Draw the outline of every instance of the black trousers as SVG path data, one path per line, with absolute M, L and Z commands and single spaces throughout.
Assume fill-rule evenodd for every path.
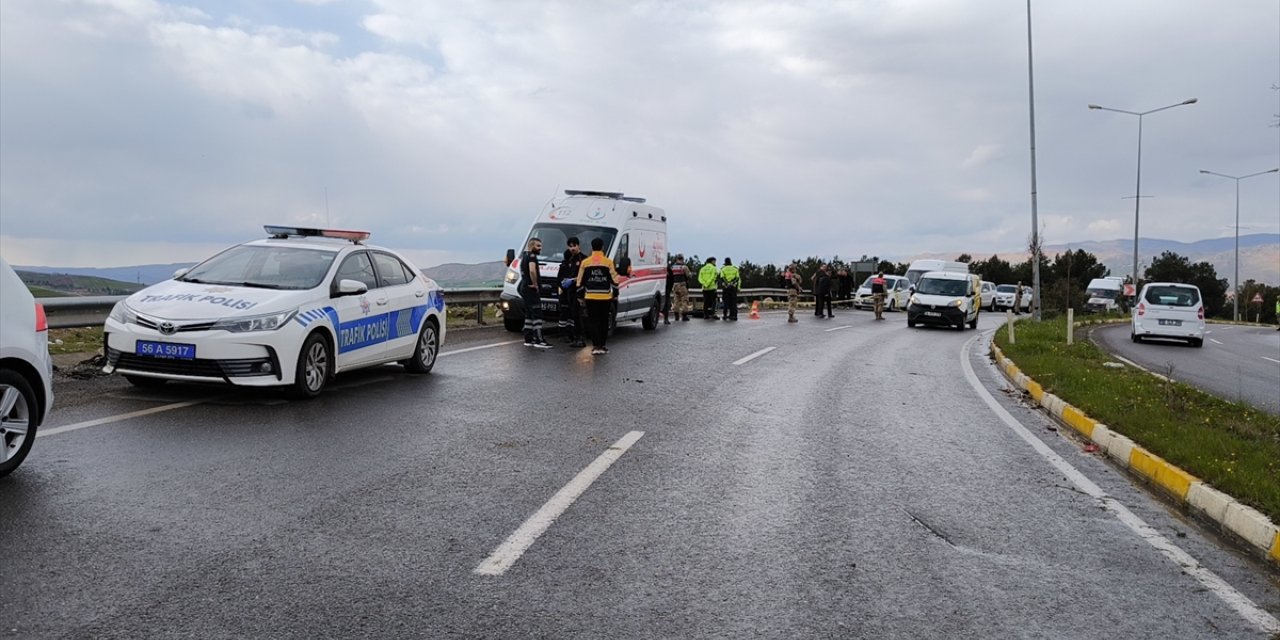
M 587 329 L 592 341 L 593 348 L 605 348 L 609 325 L 609 319 L 612 300 L 589 300 L 585 301 L 587 316 Z
M 726 315 L 729 319 L 736 320 L 738 315 L 737 300 L 737 289 L 732 287 L 726 287 L 723 291 L 723 295 Z
M 825 315 L 833 315 L 832 306 L 832 295 L 828 293 L 826 294 L 819 294 L 815 296 L 816 303 L 815 310 L 815 315 L 821 318 L 824 314 L 824 307 L 825 309 Z
M 716 293 L 715 289 L 703 289 L 703 297 L 704 319 L 713 319 L 717 317 L 716 312 Z

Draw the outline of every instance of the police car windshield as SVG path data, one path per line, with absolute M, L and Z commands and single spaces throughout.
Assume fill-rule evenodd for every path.
M 536 238 L 542 240 L 543 244 L 539 259 L 543 262 L 561 262 L 564 258 L 568 238 L 577 237 L 580 242 L 580 252 L 584 255 L 591 255 L 591 240 L 598 237 L 603 240 L 605 254 L 609 253 L 617 233 L 616 229 L 602 227 L 558 224 L 544 224 L 535 224 L 530 235 L 530 239 Z
M 177 280 L 196 283 L 276 289 L 302 290 L 316 288 L 323 281 L 337 253 L 330 251 L 291 247 L 252 245 L 241 245 L 227 250 L 194 267 Z
M 962 296 L 966 295 L 968 282 L 966 280 L 950 279 L 922 278 L 917 285 L 917 293 L 929 295 L 956 296 Z

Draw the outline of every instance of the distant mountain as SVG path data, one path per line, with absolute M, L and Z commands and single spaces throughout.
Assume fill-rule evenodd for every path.
M 1234 272 L 1235 241 L 1234 237 L 1201 240 L 1189 243 L 1140 237 L 1138 256 L 1141 270 L 1164 251 L 1172 251 L 1187 258 L 1194 263 L 1205 261 L 1213 264 L 1219 276 L 1231 280 Z M 1240 274 L 1241 282 L 1251 279 L 1273 285 L 1280 284 L 1280 234 L 1250 234 L 1240 236 Z M 1082 249 L 1094 255 L 1115 275 L 1128 275 L 1133 269 L 1133 239 L 1119 239 L 1107 241 L 1087 241 L 1078 243 L 1046 245 L 1042 251 L 1051 260 L 1054 255 L 1071 250 Z M 1015 252 L 997 252 L 1001 259 L 1019 263 L 1027 259 L 1028 253 L 1024 250 Z M 929 258 L 953 260 L 960 252 L 915 255 L 912 259 Z M 980 252 L 968 252 L 977 260 L 989 258 L 991 254 Z
M 424 273 L 445 288 L 468 288 L 501 286 L 506 270 L 505 264 L 501 261 L 495 261 L 476 264 L 465 264 L 451 263 L 423 269 Z
M 59 274 L 98 277 L 128 283 L 148 285 L 170 279 L 176 270 L 192 267 L 196 263 L 176 263 L 172 264 L 155 264 L 107 268 L 24 266 L 14 266 L 13 269 L 36 273 L 51 274 Z
M 20 278 L 37 297 L 78 296 L 105 296 L 130 294 L 145 287 L 141 284 L 119 281 L 100 277 L 57 273 L 47 274 L 15 269 L 15 271 Z

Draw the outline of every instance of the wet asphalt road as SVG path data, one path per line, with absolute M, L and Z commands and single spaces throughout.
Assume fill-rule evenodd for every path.
M 1273 328 L 1217 324 L 1209 324 L 1203 347 L 1193 348 L 1180 341 L 1148 339 L 1136 344 L 1130 340 L 1128 324 L 1096 328 L 1092 334 L 1095 341 L 1108 351 L 1126 358 L 1147 369 L 1192 385 L 1230 401 L 1246 403 L 1268 412 L 1280 415 L 1280 332 Z
M 980 337 L 967 357 L 962 348 L 981 331 L 907 330 L 901 313 L 875 324 L 868 312 L 844 312 L 834 319 L 787 325 L 777 313 L 733 324 L 696 320 L 650 333 L 626 326 L 602 359 L 562 347 L 542 354 L 511 344 L 444 356 L 430 376 L 414 378 L 391 366 L 340 377 L 336 388 L 313 402 L 287 402 L 271 394 L 177 385 L 141 393 L 114 379 L 83 382 L 94 391 L 59 395 L 68 400 L 45 429 L 194 400 L 202 403 L 41 437 L 23 468 L 0 483 L 0 632 L 16 638 L 473 637 L 744 638 L 1267 638 L 1264 633 L 1081 492 L 997 418 L 964 377 L 965 358 L 1000 404 L 1049 447 L 1271 616 L 1280 615 L 1280 575 L 1168 508 L 1003 389 Z M 479 575 L 473 571 L 534 513 L 620 438 L 633 431 L 644 432 L 501 576 Z M 452 334 L 446 352 L 510 340 L 511 333 Z

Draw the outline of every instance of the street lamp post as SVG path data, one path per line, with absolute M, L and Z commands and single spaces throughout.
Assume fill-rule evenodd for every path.
M 1136 291 L 1139 282 L 1138 272 L 1139 213 L 1141 197 L 1141 160 L 1142 120 L 1143 116 L 1180 106 L 1194 104 L 1198 101 L 1195 97 L 1182 102 L 1142 112 L 1136 112 L 1105 107 L 1094 104 L 1089 104 L 1088 109 L 1109 111 L 1137 116 L 1139 124 L 1138 131 L 1137 158 L 1137 174 L 1135 194 L 1135 224 L 1133 258 L 1133 268 L 1132 281 Z
M 1239 192 L 1239 182 L 1244 179 L 1272 173 L 1280 172 L 1280 167 L 1242 176 L 1234 176 L 1201 169 L 1200 173 L 1231 179 L 1235 181 L 1235 243 L 1234 276 L 1233 320 L 1239 321 L 1239 300 L 1241 293 L 1239 275 Z
M 1034 100 L 1034 84 L 1032 46 L 1031 0 L 1027 0 L 1028 69 L 1029 85 L 1030 160 L 1031 183 L 1032 245 L 1031 253 L 1033 280 L 1032 305 L 1034 309 L 1032 317 L 1036 320 L 1041 320 L 1040 238 L 1038 234 L 1036 144 Z

